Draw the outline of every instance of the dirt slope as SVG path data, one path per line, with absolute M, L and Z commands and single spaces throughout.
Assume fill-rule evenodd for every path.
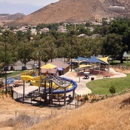
M 49 130 L 54 130 L 52 129 L 59 130 L 129 130 L 130 128 L 130 123 L 129 125 L 130 119 L 130 93 L 127 93 L 127 94 L 104 100 L 103 101 L 91 104 L 86 103 L 86 104 L 79 108 L 75 110 L 70 113 L 62 115 L 63 116 L 59 115 L 59 116 L 49 120 L 45 121 L 43 122 L 45 123 L 38 124 L 28 129 L 31 130 L 44 130 L 42 129 Z
M 107 17 L 107 18 L 119 16 L 126 15 L 126 11 L 122 12 L 116 12 L 108 10 L 108 8 L 110 5 L 123 6 L 127 9 L 127 12 L 129 12 L 130 2 L 129 0 L 90 0 L 60 0 L 59 2 L 53 3 L 47 6 L 42 8 L 31 14 L 23 18 L 9 24 L 29 24 L 36 25 L 40 23 L 51 23 L 70 22 L 77 22 L 90 21 L 94 21 L 96 20 L 101 21 L 102 18 Z

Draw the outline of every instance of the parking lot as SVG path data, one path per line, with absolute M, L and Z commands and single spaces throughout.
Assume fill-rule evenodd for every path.
M 14 66 L 14 70 L 22 70 L 22 66 L 26 66 L 20 61 L 16 61 L 18 62 L 14 63 L 13 68 Z M 38 66 L 38 61 L 30 60 L 32 61 L 27 62 L 26 64 L 27 70 L 28 70 L 32 69 L 34 64 L 37 64 Z M 57 58 L 52 60 L 59 60 L 65 62 L 64 60 L 66 59 L 63 58 Z M 41 66 L 45 65 L 45 64 L 42 60 L 41 62 Z M 49 59 L 48 63 L 52 62 L 50 60 Z M 10 70 L 11 65 L 10 67 L 9 65 L 8 69 Z M 73 58 L 73 60 L 74 60 L 74 59 Z M 66 61 L 66 63 L 67 63 L 67 62 Z
M 21 61 L 17 61 L 14 65 L 15 66 L 13 66 L 15 70 L 22 70 L 22 66 L 24 66 L 23 62 L 22 64 Z M 26 66 L 28 70 L 32 69 L 32 67 L 34 64 L 38 64 L 38 61 L 30 61 L 28 62 L 27 62 Z M 45 63 L 41 61 L 41 66 L 45 64 Z

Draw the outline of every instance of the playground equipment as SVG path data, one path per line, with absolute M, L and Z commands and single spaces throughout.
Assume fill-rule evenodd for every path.
M 58 101 L 60 96 L 61 98 L 61 95 L 63 100 L 64 98 L 64 106 L 66 103 L 66 93 L 73 91 L 71 92 L 73 92 L 72 97 L 74 100 L 74 94 L 76 87 L 77 89 L 77 83 L 72 80 L 61 77 L 47 76 L 39 76 L 35 77 L 28 75 L 21 75 L 21 79 L 23 80 L 23 89 L 25 89 L 25 81 L 30 81 L 31 84 L 36 86 L 44 88 L 44 89 L 41 90 L 43 91 L 39 91 L 39 95 L 38 96 L 42 98 L 43 100 L 44 98 L 44 102 L 47 103 L 51 104 L 53 103 L 53 99 L 54 97 L 58 97 Z M 28 94 L 30 95 L 35 95 L 35 92 L 31 93 Z M 23 93 L 23 99 L 25 96 L 23 91 Z M 24 102 L 24 99 L 23 100 Z

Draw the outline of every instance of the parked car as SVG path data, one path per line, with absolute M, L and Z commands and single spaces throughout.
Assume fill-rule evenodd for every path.
M 11 65 L 10 70 L 14 70 L 16 69 L 12 66 Z
M 22 70 L 27 70 L 27 67 L 26 66 L 22 66 Z
M 4 71 L 9 71 L 9 67 L 7 66 L 5 66 L 4 69 Z
M 32 69 L 39 69 L 39 65 L 37 64 L 33 64 L 32 67 Z

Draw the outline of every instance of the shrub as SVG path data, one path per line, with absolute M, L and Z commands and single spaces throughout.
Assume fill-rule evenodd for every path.
M 116 92 L 116 90 L 114 86 L 111 86 L 109 90 L 111 94 L 115 94 Z
M 35 124 L 39 123 L 43 121 L 43 118 L 38 116 L 32 116 L 24 114 L 22 114 L 17 117 L 13 119 L 12 118 L 8 120 L 7 120 L 5 124 L 6 124 L 6 126 L 16 127 L 25 128 L 23 129 L 29 128 L 29 127 L 34 125 Z
M 85 95 L 84 98 L 86 100 L 88 100 L 88 95 Z

